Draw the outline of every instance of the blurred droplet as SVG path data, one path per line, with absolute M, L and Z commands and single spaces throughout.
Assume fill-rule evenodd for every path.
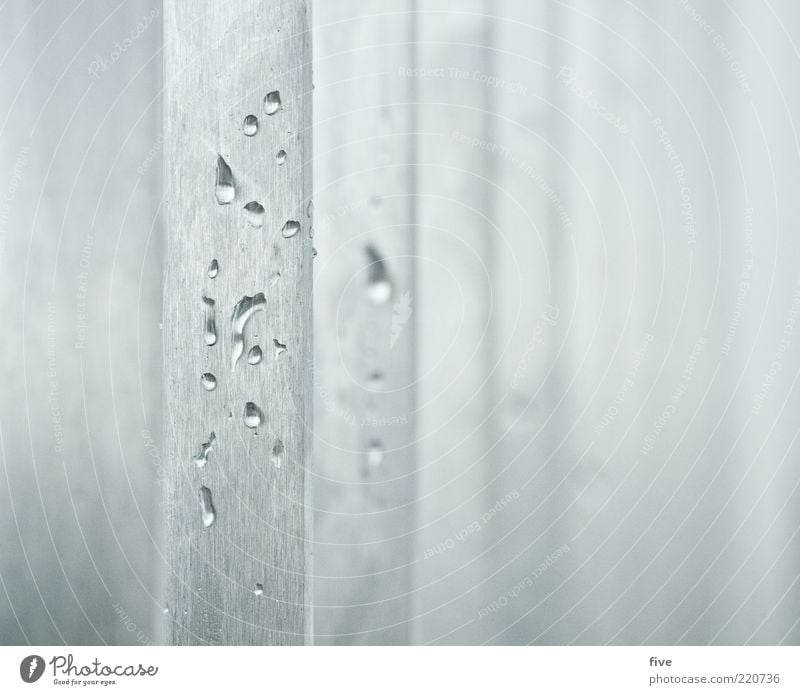
M 370 300 L 375 304 L 379 305 L 388 302 L 392 294 L 392 286 L 388 276 L 384 260 L 373 246 L 369 245 L 364 249 L 369 260 L 368 271 L 368 278 L 367 293 Z
M 373 440 L 367 453 L 367 462 L 372 467 L 376 467 L 380 465 L 383 460 L 384 453 L 380 442 L 376 440 Z

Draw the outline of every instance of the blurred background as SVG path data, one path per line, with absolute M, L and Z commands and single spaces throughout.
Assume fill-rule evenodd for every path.
M 798 89 L 800 6 L 790 0 L 565 1 L 343 0 L 314 4 L 315 462 L 315 642 L 322 644 L 799 644 L 800 638 L 799 448 L 800 288 Z M 0 411 L 0 644 L 159 644 L 165 633 L 161 484 L 163 474 L 161 304 L 165 230 L 162 223 L 162 7 L 152 0 L 45 2 L 9 0 L 0 23 L 0 278 L 5 304 Z

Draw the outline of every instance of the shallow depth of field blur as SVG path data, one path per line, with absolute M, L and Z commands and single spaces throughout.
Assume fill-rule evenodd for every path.
M 798 644 L 800 640 L 800 388 L 800 234 L 800 136 L 800 5 L 790 0 L 609 0 L 393 0 L 379 3 L 342 0 L 314 5 L 315 463 L 315 642 L 323 644 Z M 161 287 L 163 272 L 162 6 L 153 0 L 36 3 L 19 0 L 4 5 L 0 33 L 0 281 L 4 298 L 0 411 L 0 644 L 150 644 L 164 642 L 167 609 L 160 478 L 174 463 L 163 459 Z M 207 597 L 213 610 L 222 610 L 223 597 Z

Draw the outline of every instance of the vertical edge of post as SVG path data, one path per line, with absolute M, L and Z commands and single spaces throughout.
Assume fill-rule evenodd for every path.
M 306 0 L 232 0 L 222 5 L 209 0 L 164 0 L 165 139 L 167 250 L 164 308 L 165 441 L 168 465 L 165 495 L 169 641 L 173 644 L 302 644 L 311 642 L 310 519 L 312 304 L 311 110 L 312 102 L 310 18 Z M 242 355 L 234 361 L 233 315 L 237 304 L 250 302 L 257 308 L 244 326 Z M 217 197 L 217 182 L 228 166 L 235 195 L 226 201 Z M 206 321 L 213 310 L 217 340 L 205 340 Z M 257 344 L 264 353 L 261 362 L 251 365 L 247 354 Z M 257 133 L 246 132 L 245 116 L 258 118 Z M 214 374 L 217 387 L 206 389 L 201 374 Z M 250 403 L 258 407 L 259 422 L 247 418 Z M 194 460 L 210 442 L 206 464 Z M 279 93 L 277 108 L 270 108 L 268 94 Z M 207 272 L 212 259 L 218 262 L 217 274 Z

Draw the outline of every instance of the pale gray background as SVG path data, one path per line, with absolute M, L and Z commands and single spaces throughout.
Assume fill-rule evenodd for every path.
M 317 316 L 317 500 L 317 641 L 324 643 L 577 643 L 796 644 L 800 641 L 798 409 L 800 279 L 798 238 L 800 9 L 793 0 L 628 2 L 624 0 L 348 2 L 315 5 L 315 185 Z M 7 644 L 136 644 L 162 641 L 164 564 L 160 531 L 161 387 L 161 20 L 159 3 L 6 1 L 0 24 L 0 266 L 4 309 L 0 416 L 0 642 Z M 366 276 L 365 238 L 379 245 L 395 283 L 390 313 L 358 320 L 368 345 L 335 310 L 353 311 Z M 374 395 L 360 368 L 376 350 L 394 367 L 395 395 Z M 411 304 L 402 356 L 391 352 L 391 318 L 404 292 Z M 133 33 L 139 33 L 115 60 L 111 54 Z M 366 414 L 384 423 L 363 429 Z M 413 252 L 396 251 L 401 234 Z M 92 75 L 96 55 L 109 62 Z

